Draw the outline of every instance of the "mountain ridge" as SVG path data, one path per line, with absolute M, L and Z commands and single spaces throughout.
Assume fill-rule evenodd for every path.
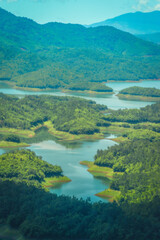
M 84 26 L 75 24 L 49 23 L 41 25 L 27 18 L 17 17 L 2 9 L 0 9 L 0 24 L 0 60 L 1 64 L 0 75 L 0 79 L 10 79 L 15 85 L 20 87 L 41 88 L 61 88 L 78 90 L 111 91 L 103 83 L 109 80 L 132 80 L 160 78 L 159 61 L 160 63 L 160 46 L 140 39 L 128 33 L 115 29 L 117 28 L 103 26 L 95 28 L 85 28 Z
M 160 32 L 160 11 L 144 12 L 139 12 L 141 11 L 133 13 L 128 13 L 120 15 L 116 17 L 112 18 L 96 23 L 94 23 L 90 25 L 87 26 L 90 27 L 95 27 L 105 25 L 112 26 L 116 27 L 116 28 L 124 31 L 129 32 L 133 34 L 148 34 L 158 32 Z

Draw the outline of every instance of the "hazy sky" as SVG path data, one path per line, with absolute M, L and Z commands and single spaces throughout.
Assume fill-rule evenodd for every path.
M 101 21 L 126 13 L 130 12 L 141 11 L 146 12 L 156 10 L 160 10 L 160 0 L 0 0 L 0 7 L 1 7 L 9 11 L 18 16 L 22 16 L 30 18 L 40 23 L 53 22 L 58 21 L 56 22 L 70 23 L 89 24 Z

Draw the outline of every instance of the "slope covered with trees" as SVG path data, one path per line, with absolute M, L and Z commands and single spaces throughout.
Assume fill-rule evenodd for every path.
M 67 240 L 72 239 L 76 240 L 85 239 L 99 240 L 103 239 L 112 240 L 110 239 L 121 240 L 119 239 L 128 240 L 144 240 L 150 238 L 154 240 L 158 240 L 159 238 L 160 215 L 159 208 L 159 199 L 158 194 L 153 194 L 152 198 L 144 198 L 143 201 L 138 201 L 135 203 L 128 200 L 129 198 L 125 192 L 127 198 L 122 199 L 119 203 L 98 203 L 92 204 L 88 201 L 78 200 L 74 197 L 72 198 L 64 196 L 57 196 L 36 187 L 32 183 L 30 178 L 28 184 L 19 180 L 18 182 L 3 179 L 0 182 L 1 195 L 0 193 L 0 220 L 1 224 L 7 224 L 13 228 L 18 229 L 24 236 L 28 238 L 48 240 L 57 239 Z M 133 184 L 138 185 L 135 178 L 135 173 L 134 173 L 131 190 L 133 193 Z M 149 185 L 152 186 L 151 192 L 157 184 L 153 185 L 151 180 Z M 2 155 L 5 160 L 11 155 Z M 139 190 L 141 190 L 142 185 L 140 180 Z M 16 152 L 15 154 L 20 156 L 21 152 Z M 143 177 L 146 174 L 150 178 L 150 174 L 144 173 Z M 155 167 L 154 173 L 157 171 L 157 167 Z M 150 163 L 154 163 L 151 159 Z M 19 173 L 18 178 L 21 177 Z
M 128 33 L 123 32 L 112 27 L 86 28 L 80 25 L 53 23 L 41 25 L 33 21 L 26 18 L 17 17 L 0 8 L 0 33 L 1 31 L 0 41 L 1 45 L 0 50 L 0 60 L 1 64 L 0 75 L 0 79 L 5 80 L 10 80 L 15 85 L 21 87 L 39 88 L 43 89 L 48 88 L 59 89 L 82 90 L 89 90 L 101 92 L 113 92 L 107 87 L 102 83 L 108 80 L 128 80 L 151 79 L 160 78 L 159 64 L 160 60 L 160 48 L 156 45 L 137 38 Z
M 160 154 L 159 145 L 159 141 L 153 141 L 153 142 L 146 140 L 141 140 L 137 141 L 134 141 L 122 143 L 118 145 L 112 147 L 107 150 L 99 150 L 95 158 L 95 164 L 102 166 L 112 167 L 115 173 L 122 173 L 120 174 L 115 174 L 109 188 L 121 191 L 121 193 L 119 201 L 125 201 L 131 203 L 141 203 L 146 201 L 152 201 L 156 197 L 160 197 L 160 190 L 159 186 L 160 182 L 160 163 L 159 158 Z
M 150 106 L 147 106 L 143 108 L 139 109 L 127 109 L 114 111 L 109 115 L 106 116 L 106 120 L 113 122 L 121 122 L 136 123 L 147 122 L 160 123 L 160 103 L 157 103 Z
M 19 129 L 30 129 L 34 128 L 39 125 L 43 125 L 47 121 L 51 121 L 51 123 L 54 127 L 57 130 L 74 134 L 93 134 L 100 131 L 100 126 L 107 126 L 108 122 L 105 120 L 105 116 L 100 112 L 107 109 L 107 106 L 99 105 L 92 101 L 88 101 L 80 98 L 62 97 L 48 96 L 28 96 L 22 99 L 2 94 L 0 94 L 0 110 L 1 114 L 0 119 L 0 127 L 14 128 Z
M 138 87 L 134 86 L 136 87 L 131 87 L 124 89 L 119 92 L 119 94 L 123 94 L 136 95 L 140 96 L 155 97 L 160 97 L 160 90 L 155 88 L 150 88 Z
M 44 161 L 39 157 L 36 156 L 35 153 L 28 150 L 19 150 L 12 152 L 11 152 L 0 156 L 0 179 L 4 181 L 8 180 L 16 182 L 25 182 L 25 183 L 30 185 L 31 184 L 35 185 L 37 187 L 41 188 L 41 183 L 45 180 L 43 179 L 57 176 L 56 177 L 62 176 L 62 171 L 61 167 L 57 166 L 54 166 Z

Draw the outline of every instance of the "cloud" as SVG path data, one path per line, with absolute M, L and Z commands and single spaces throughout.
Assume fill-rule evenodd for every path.
M 136 0 L 136 3 L 131 7 L 136 11 L 140 11 L 147 12 L 156 10 L 160 10 L 160 0 Z
M 139 5 L 144 5 L 148 4 L 149 0 L 139 0 Z
M 160 10 L 160 4 L 157 4 L 154 9 L 155 10 Z

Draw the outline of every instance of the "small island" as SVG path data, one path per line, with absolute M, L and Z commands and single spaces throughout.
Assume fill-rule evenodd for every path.
M 149 88 L 139 87 L 133 86 L 135 87 L 130 87 L 122 90 L 119 92 L 117 96 L 121 99 L 138 100 L 147 101 L 145 100 L 152 101 L 160 101 L 160 89 L 153 88 Z

